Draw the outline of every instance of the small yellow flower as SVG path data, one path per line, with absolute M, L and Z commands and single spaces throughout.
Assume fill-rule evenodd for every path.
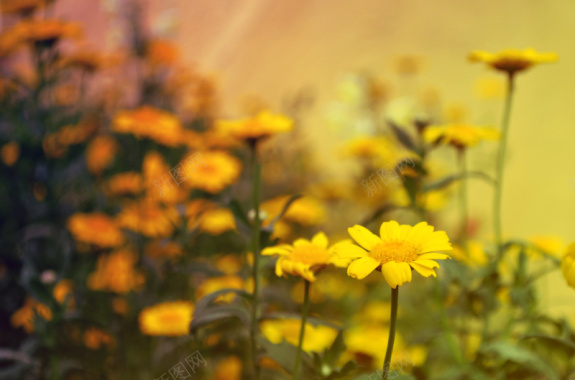
M 338 257 L 333 252 L 333 247 L 328 248 L 328 240 L 323 232 L 319 232 L 313 237 L 311 241 L 301 238 L 296 240 L 292 245 L 284 244 L 266 248 L 262 251 L 262 255 L 279 255 L 276 265 L 275 272 L 278 277 L 284 276 L 285 273 L 302 277 L 308 281 L 313 282 L 316 280 L 315 274 L 324 268 L 331 264 L 340 267 L 345 267 L 349 261 Z
M 113 161 L 118 149 L 118 145 L 115 139 L 110 136 L 98 136 L 91 141 L 87 148 L 86 155 L 86 161 L 88 169 L 91 173 L 97 175 L 101 174 L 103 170 L 109 166 Z
M 284 341 L 290 344 L 297 346 L 299 342 L 299 335 L 301 327 L 301 320 L 288 318 L 290 319 L 281 319 L 265 320 L 260 323 L 260 328 L 263 334 L 271 343 L 278 344 Z M 321 325 L 315 326 L 306 322 L 305 329 L 305 334 L 303 344 L 303 350 L 306 352 L 322 352 L 332 345 L 337 335 L 337 330 L 330 327 Z
M 14 328 L 23 327 L 25 331 L 30 335 L 34 330 L 34 323 L 35 315 L 38 314 L 42 318 L 48 321 L 52 319 L 52 314 L 50 308 L 44 304 L 37 301 L 31 298 L 27 298 L 24 305 L 14 313 L 11 317 L 11 323 Z
M 194 310 L 194 305 L 188 301 L 174 301 L 172 302 L 166 302 L 145 308 L 139 313 L 139 324 L 141 332 L 146 335 L 159 336 L 184 336 L 189 334 L 189 324 L 191 323 Z
M 239 272 L 243 265 L 243 264 L 238 255 L 234 254 L 228 254 L 217 259 L 215 263 L 217 269 L 223 273 L 229 275 L 235 274 Z
M 562 259 L 561 264 L 562 272 L 565 279 L 568 285 L 575 288 L 575 242 L 570 244 L 565 254 Z
M 106 182 L 105 189 L 106 193 L 113 195 L 133 195 L 137 194 L 141 192 L 143 187 L 143 181 L 142 177 L 139 173 L 135 172 L 123 172 L 115 175 Z
M 53 291 L 53 295 L 57 302 L 61 304 L 67 299 L 67 304 L 69 308 L 74 308 L 73 289 L 73 284 L 71 280 L 67 279 L 61 279 L 55 286 Z
M 67 226 L 76 241 L 91 244 L 102 247 L 115 247 L 124 243 L 124 236 L 115 221 L 107 215 L 102 213 L 93 213 L 87 214 L 81 213 L 77 213 L 68 218 Z
M 119 225 L 146 236 L 154 238 L 167 238 L 171 236 L 175 230 L 175 226 L 180 223 L 180 217 L 176 208 L 172 206 L 167 206 L 163 207 L 159 204 L 148 200 L 144 200 L 127 204 L 117 217 Z
M 182 145 L 183 128 L 178 119 L 170 113 L 150 106 L 143 106 L 138 109 L 119 111 L 115 116 L 112 122 L 112 130 L 118 133 L 132 133 L 138 138 L 145 137 L 149 138 L 161 144 L 172 147 Z
M 493 141 L 499 139 L 500 136 L 499 131 L 494 128 L 486 127 L 479 127 L 463 124 L 450 124 L 452 125 L 434 126 L 428 126 L 424 132 L 424 140 L 429 143 L 440 143 L 449 144 L 459 149 L 462 149 L 475 146 L 482 141 Z
M 96 270 L 88 277 L 87 282 L 88 287 L 93 290 L 110 291 L 122 294 L 130 292 L 132 290 L 138 290 L 144 282 L 144 275 L 134 268 L 137 261 L 137 257 L 135 253 L 128 249 L 122 249 L 111 253 L 100 256 L 97 263 Z
M 20 145 L 15 142 L 10 142 L 2 146 L 0 150 L 0 156 L 3 163 L 8 166 L 13 166 L 18 159 L 20 155 Z
M 496 70 L 506 72 L 511 75 L 517 72 L 523 71 L 537 64 L 557 61 L 558 57 L 556 53 L 539 53 L 533 49 L 530 48 L 525 50 L 511 49 L 504 50 L 497 53 L 491 53 L 483 51 L 474 51 L 469 56 L 470 61 L 477 62 L 484 62 L 492 68 Z
M 430 226 L 425 222 L 421 222 L 414 226 L 400 225 L 395 221 L 381 223 L 379 237 L 364 227 L 357 225 L 348 229 L 349 234 L 360 246 L 347 242 L 338 243 L 334 248 L 337 255 L 343 259 L 355 259 L 349 266 L 347 272 L 351 277 L 362 279 L 378 268 L 387 282 L 393 289 L 406 282 L 411 282 L 413 268 L 424 277 L 436 276 L 434 268 L 440 266 L 433 260 L 444 260 L 450 256 L 435 251 L 451 250 L 452 248 L 446 233 L 442 231 L 434 231 L 434 227 Z
M 212 235 L 218 235 L 224 232 L 237 229 L 236 228 L 235 220 L 232 212 L 227 209 L 222 208 L 218 209 L 208 210 L 203 213 L 202 214 L 199 219 L 199 225 L 200 231 L 205 232 Z
M 242 362 L 239 358 L 235 356 L 231 356 L 218 362 L 217 367 L 214 374 L 214 380 L 240 380 L 242 371 Z
M 216 122 L 216 130 L 220 131 L 233 137 L 239 139 L 254 142 L 258 140 L 264 139 L 276 134 L 290 132 L 293 128 L 293 121 L 284 115 L 274 114 L 267 110 L 262 110 L 255 117 L 231 121 L 221 120 Z
M 241 164 L 238 159 L 226 152 L 222 151 L 201 152 L 201 160 L 198 156 L 199 163 L 193 169 L 190 178 L 182 183 L 188 187 L 200 189 L 212 193 L 218 193 L 235 182 L 239 177 L 241 170 Z
M 115 339 L 108 333 L 100 329 L 93 327 L 89 327 L 84 333 L 84 343 L 86 347 L 92 350 L 97 350 L 106 345 L 109 348 L 113 348 L 115 345 Z

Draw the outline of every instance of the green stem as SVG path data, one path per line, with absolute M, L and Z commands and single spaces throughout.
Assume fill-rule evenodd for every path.
M 390 328 L 389 333 L 386 353 L 383 368 L 382 380 L 387 380 L 390 368 L 393 349 L 395 338 L 397 316 L 398 306 L 398 296 L 399 286 L 396 286 L 396 288 L 392 288 L 391 291 L 392 299 L 391 303 L 390 324 Z
M 302 312 L 301 327 L 300 329 L 299 342 L 293 373 L 293 380 L 297 380 L 299 377 L 299 373 L 302 351 L 305 332 L 305 328 L 307 317 L 309 310 L 309 296 L 310 284 L 311 284 L 308 280 L 304 280 L 305 284 L 304 295 L 304 300 Z
M 506 152 L 509 126 L 514 89 L 514 77 L 513 73 L 508 73 L 508 88 L 503 117 L 501 141 L 498 156 L 496 171 L 496 189 L 494 197 L 494 225 L 495 237 L 497 248 L 497 262 L 499 262 L 503 254 L 503 245 L 502 230 L 501 213 L 502 193 L 503 185 L 504 163 Z
M 255 142 L 252 147 L 253 188 L 253 205 L 255 214 L 253 226 L 253 277 L 254 281 L 253 298 L 253 302 L 250 333 L 251 347 L 252 356 L 254 371 L 254 379 L 258 380 L 260 377 L 260 369 L 257 357 L 257 336 L 259 315 L 260 283 L 260 275 L 259 271 L 260 267 L 260 214 L 259 209 L 261 181 L 261 166 L 258 161 L 257 152 L 257 146 Z
M 465 254 L 467 258 L 469 258 L 468 243 L 468 200 L 467 179 L 464 177 L 466 172 L 466 153 L 464 148 L 460 148 L 462 149 L 458 149 L 458 158 L 460 169 L 460 173 L 461 177 L 460 184 L 460 212 L 461 224 L 462 228 L 461 243 Z

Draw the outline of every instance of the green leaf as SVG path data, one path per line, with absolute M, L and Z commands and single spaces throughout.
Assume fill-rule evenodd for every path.
M 387 122 L 390 126 L 392 131 L 402 145 L 409 149 L 413 151 L 415 151 L 417 147 L 410 135 L 401 128 L 390 121 Z
M 571 355 L 575 354 L 575 342 L 570 341 L 566 339 L 553 336 L 538 334 L 532 334 L 521 337 L 520 340 L 531 339 L 536 339 L 541 340 L 545 342 L 550 343 L 556 346 L 558 345 L 562 347 L 568 351 Z
M 491 184 L 495 186 L 496 181 L 486 174 L 482 172 L 467 172 L 463 174 L 458 174 L 450 175 L 441 179 L 437 181 L 423 186 L 423 191 L 426 192 L 442 189 L 446 187 L 456 181 L 461 180 L 465 178 L 470 178 L 474 177 L 482 179 Z
M 545 376 L 550 380 L 559 380 L 559 376 L 551 366 L 537 355 L 522 347 L 504 342 L 496 342 L 481 349 L 482 352 L 492 352 L 498 355 L 502 360 L 516 363 L 533 370 Z
M 236 318 L 246 325 L 248 324 L 250 317 L 250 313 L 244 308 L 232 305 L 219 305 L 208 309 L 204 309 L 205 312 L 196 313 L 195 309 L 194 315 L 189 327 L 190 334 L 194 334 L 199 328 L 216 322 L 232 318 Z
M 231 289 L 222 289 L 208 294 L 201 298 L 201 300 L 196 303 L 195 310 L 202 310 L 209 307 L 214 302 L 222 295 L 225 295 L 230 293 L 234 293 L 239 296 L 247 300 L 251 301 L 252 295 L 244 290 L 240 289 L 235 289 L 229 288 Z

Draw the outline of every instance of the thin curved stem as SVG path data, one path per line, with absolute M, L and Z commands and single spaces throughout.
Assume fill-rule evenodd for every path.
M 392 298 L 391 302 L 390 325 L 387 348 L 384 362 L 383 369 L 382 379 L 387 380 L 390 368 L 393 349 L 395 338 L 397 316 L 398 306 L 398 296 L 399 286 L 396 286 L 396 288 L 392 288 L 391 291 Z
M 252 356 L 254 372 L 254 379 L 258 380 L 260 377 L 260 369 L 257 358 L 257 337 L 259 314 L 260 284 L 260 275 L 259 271 L 260 263 L 260 216 L 259 209 L 261 181 L 261 166 L 258 161 L 256 143 L 252 147 L 253 189 L 253 205 L 255 214 L 254 221 L 252 228 L 253 238 L 253 276 L 254 282 L 253 299 L 250 334 Z
M 502 233 L 501 210 L 503 184 L 504 164 L 507 146 L 508 134 L 514 89 L 514 77 L 513 73 L 508 73 L 508 87 L 502 123 L 501 140 L 496 169 L 496 190 L 494 196 L 494 229 L 497 248 L 497 261 L 499 261 L 503 254 L 503 240 Z
M 462 233 L 461 236 L 461 243 L 465 254 L 467 258 L 469 258 L 468 241 L 468 199 L 467 178 L 465 178 L 466 169 L 466 152 L 464 148 L 458 150 L 458 159 L 460 168 L 459 168 L 461 177 L 460 184 L 460 213 Z
M 305 327 L 308 314 L 309 310 L 309 292 L 311 283 L 307 280 L 305 280 L 304 299 L 302 313 L 301 325 L 299 338 L 299 342 L 293 373 L 293 380 L 299 379 L 299 374 L 303 344 L 305 332 Z

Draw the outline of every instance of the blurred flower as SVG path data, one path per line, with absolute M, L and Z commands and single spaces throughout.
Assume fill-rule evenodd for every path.
M 63 156 L 69 146 L 82 143 L 89 139 L 91 135 L 97 130 L 97 124 L 91 121 L 85 121 L 75 125 L 67 125 L 62 127 L 56 132 L 47 134 L 44 138 L 42 143 L 44 151 L 48 157 L 57 158 Z M 96 143 L 102 145 L 102 142 Z M 107 136 L 101 136 L 107 138 Z
M 376 269 L 380 269 L 387 283 L 394 289 L 405 282 L 411 282 L 412 276 L 412 268 L 425 277 L 437 276 L 433 268 L 440 266 L 433 260 L 442 260 L 450 257 L 446 254 L 436 253 L 435 251 L 452 249 L 447 234 L 442 231 L 434 231 L 434 227 L 430 226 L 425 222 L 421 222 L 414 226 L 400 225 L 395 221 L 381 223 L 380 232 L 380 238 L 364 227 L 357 225 L 348 229 L 349 234 L 360 246 L 347 242 L 338 243 L 334 248 L 336 254 L 343 259 L 355 259 L 349 266 L 347 272 L 351 277 L 362 279 Z
M 475 84 L 475 93 L 478 98 L 483 99 L 500 99 L 504 97 L 505 93 L 505 87 L 503 83 L 500 78 L 486 77 L 482 77 L 477 80 Z
M 422 65 L 422 61 L 421 57 L 410 55 L 403 55 L 396 58 L 395 63 L 397 73 L 401 75 L 408 76 L 414 75 L 418 74 L 421 69 Z
M 93 51 L 87 50 L 79 50 L 68 54 L 63 57 L 59 60 L 58 65 L 63 68 L 76 68 L 92 73 L 103 68 L 112 62 L 111 60 L 107 60 L 102 54 Z
M 202 282 L 196 290 L 196 300 L 199 300 L 209 294 L 226 289 L 235 289 L 242 290 L 246 288 L 244 281 L 241 277 L 232 275 L 210 278 L 209 278 Z M 220 295 L 216 300 L 216 302 L 222 302 L 229 303 L 235 298 L 236 294 L 232 292 Z
M 159 336 L 184 336 L 189 334 L 189 324 L 191 323 L 194 310 L 194 305 L 188 301 L 173 301 L 158 304 L 145 308 L 139 313 L 139 324 L 141 332 L 146 335 Z
M 89 327 L 84 333 L 84 343 L 86 347 L 92 350 L 97 350 L 104 346 L 111 348 L 115 346 L 115 340 L 112 335 L 100 329 L 93 327 Z
M 266 248 L 262 251 L 262 255 L 278 255 L 275 272 L 277 276 L 283 276 L 285 273 L 302 277 L 308 281 L 314 282 L 316 279 L 315 274 L 330 264 L 340 267 L 344 267 L 348 265 L 349 260 L 343 260 L 333 254 L 333 247 L 328 249 L 328 240 L 324 233 L 320 232 L 315 235 L 311 241 L 301 238 L 296 240 L 293 245 L 285 244 Z
M 271 113 L 270 111 L 265 110 L 260 112 L 254 117 L 232 121 L 228 120 L 220 120 L 216 122 L 216 129 L 228 134 L 238 139 L 245 140 L 249 142 L 254 142 L 258 140 L 264 139 L 276 134 L 290 132 L 293 128 L 293 121 L 284 115 Z
M 124 298 L 118 297 L 117 297 L 112 300 L 112 308 L 116 314 L 123 315 L 127 313 L 129 306 L 127 302 Z
M 375 368 L 381 365 L 384 361 L 386 350 L 382 346 L 382 342 L 387 342 L 389 333 L 388 327 L 381 325 L 359 325 L 346 329 L 344 333 L 347 355 L 351 356 L 358 364 L 371 368 Z M 405 343 L 400 335 L 396 332 L 394 350 L 397 349 L 399 353 L 405 347 Z
M 234 183 L 239 177 L 241 170 L 241 163 L 237 158 L 224 151 L 209 151 L 200 153 L 203 160 L 204 165 L 196 165 L 191 176 L 183 183 L 192 188 L 197 188 L 212 193 L 216 193 L 220 192 L 225 188 Z
M 169 41 L 165 40 L 156 39 L 149 42 L 146 47 L 146 56 L 151 65 L 158 66 L 168 66 L 172 65 L 177 62 L 179 54 L 178 50 L 175 44 Z
M 134 110 L 125 110 L 117 112 L 112 122 L 112 130 L 118 133 L 133 133 L 137 138 L 146 137 L 166 146 L 174 147 L 183 144 L 182 137 L 184 131 L 179 121 L 173 114 L 150 106 L 143 106 Z
M 240 260 L 238 255 L 234 254 L 229 254 L 218 258 L 215 262 L 216 268 L 227 275 L 237 274 L 241 269 L 243 265 L 242 261 Z
M 34 330 L 34 320 L 36 315 L 38 315 L 45 320 L 52 320 L 52 313 L 48 306 L 39 302 L 32 298 L 26 298 L 24 305 L 14 313 L 11 317 L 11 324 L 14 328 L 23 327 L 26 332 L 30 335 Z
M 458 245 L 454 246 L 452 253 L 453 258 L 462 262 L 468 265 L 476 267 L 483 267 L 487 265 L 489 261 L 489 257 L 486 253 L 483 243 L 479 241 L 469 240 L 467 243 L 467 255 L 463 248 Z
M 541 256 L 540 252 L 536 252 L 536 250 L 544 252 L 550 256 L 560 258 L 564 248 L 565 243 L 560 237 L 554 236 L 534 236 L 528 239 L 534 246 L 535 250 L 531 249 L 527 249 L 527 253 L 531 256 L 536 258 L 540 258 Z
M 219 361 L 215 370 L 214 376 L 214 380 L 241 380 L 242 368 L 242 362 L 237 356 L 231 356 L 227 358 Z
M 273 344 L 278 344 L 284 341 L 295 346 L 299 344 L 299 335 L 301 327 L 301 319 L 271 319 L 260 322 L 260 328 L 264 336 Z M 324 351 L 333 344 L 338 332 L 334 328 L 322 325 L 313 325 L 306 322 L 305 329 L 305 334 L 303 344 L 303 350 L 309 353 L 314 352 L 320 353 Z
M 346 142 L 342 150 L 343 157 L 366 158 L 372 158 L 380 156 L 390 149 L 394 149 L 394 144 L 388 137 L 379 137 L 363 136 L 361 137 L 357 137 Z
M 351 184 L 347 181 L 329 180 L 313 185 L 309 185 L 309 192 L 319 199 L 329 201 L 333 201 L 343 199 L 349 199 L 352 195 L 352 191 Z
M 143 187 L 143 181 L 142 177 L 139 173 L 135 172 L 123 172 L 115 175 L 108 180 L 105 185 L 105 192 L 109 194 L 116 195 L 132 195 L 137 194 L 141 192 Z
M 294 200 L 282 218 L 282 220 L 293 222 L 307 226 L 322 224 L 325 220 L 326 209 L 322 203 L 313 197 L 305 196 Z M 279 196 L 270 200 L 266 201 L 261 204 L 261 208 L 267 215 L 262 225 L 267 225 L 280 214 L 290 197 L 288 194 L 284 196 Z
M 459 149 L 463 149 L 475 146 L 482 141 L 493 141 L 499 139 L 500 136 L 499 131 L 494 128 L 486 127 L 479 127 L 463 124 L 449 124 L 451 125 L 435 126 L 428 126 L 424 132 L 424 140 L 429 143 L 434 144 L 438 143 L 449 144 Z
M 164 203 L 169 204 L 178 203 L 184 201 L 187 197 L 187 190 L 177 185 L 169 173 L 170 169 L 161 154 L 155 151 L 148 151 L 145 156 L 142 165 L 142 169 L 145 187 L 147 191 L 148 198 Z
M 563 275 L 568 285 L 575 288 L 575 242 L 569 245 L 562 259 L 561 263 L 561 267 Z
M 53 295 L 55 299 L 56 299 L 58 303 L 63 304 L 67 299 L 67 304 L 69 308 L 74 308 L 73 289 L 73 284 L 71 280 L 67 279 L 61 279 L 55 286 L 53 291 Z
M 198 221 L 200 231 L 205 232 L 212 235 L 218 235 L 224 232 L 236 229 L 235 219 L 233 213 L 227 209 L 222 208 L 218 209 L 214 209 L 205 211 L 200 217 Z M 189 227 L 194 226 L 189 224 L 188 224 Z
M 3 146 L 0 150 L 0 156 L 4 164 L 8 166 L 13 166 L 18 159 L 20 155 L 20 145 L 15 142 L 9 142 Z
M 177 210 L 171 206 L 167 206 L 163 207 L 158 203 L 147 200 L 141 200 L 143 201 L 128 203 L 118 215 L 117 220 L 120 226 L 127 228 L 133 231 L 144 235 L 148 237 L 157 238 L 166 238 L 171 236 L 175 230 L 175 226 L 180 223 L 180 218 Z
M 499 71 L 503 71 L 512 74 L 525 70 L 537 64 L 557 61 L 558 57 L 556 53 L 539 53 L 533 49 L 530 48 L 525 50 L 511 49 L 504 50 L 497 53 L 491 53 L 483 51 L 474 51 L 469 56 L 469 60 L 473 62 L 481 62 L 485 63 L 492 68 Z
M 108 291 L 114 292 L 122 294 L 127 293 L 133 290 L 138 290 L 144 282 L 144 275 L 134 268 L 138 259 L 136 254 L 131 249 L 121 249 L 108 254 L 101 255 L 98 259 L 96 267 L 96 271 L 89 275 L 87 282 L 88 287 L 93 290 Z
M 148 242 L 145 247 L 145 252 L 149 257 L 156 258 L 162 258 L 175 259 L 179 257 L 183 254 L 182 248 L 177 242 L 169 241 L 164 239 L 160 240 L 156 240 Z
M 1 13 L 6 14 L 11 14 L 28 15 L 44 5 L 48 1 L 44 0 L 2 0 L 0 3 L 0 9 Z
M 31 43 L 38 43 L 51 45 L 64 38 L 76 39 L 82 36 L 83 32 L 79 24 L 75 23 L 51 19 L 37 20 L 28 19 L 21 21 L 2 34 L 9 40 L 12 40 L 14 44 Z
M 77 213 L 68 218 L 67 226 L 75 240 L 85 243 L 92 244 L 102 247 L 113 247 L 121 245 L 124 241 L 124 237 L 116 222 L 110 217 L 103 213 Z
M 110 136 L 102 135 L 103 136 L 98 136 L 91 141 L 86 150 L 86 161 L 88 169 L 92 174 L 97 175 L 101 174 L 103 170 L 109 166 L 113 161 L 118 150 L 118 145 L 115 139 Z

